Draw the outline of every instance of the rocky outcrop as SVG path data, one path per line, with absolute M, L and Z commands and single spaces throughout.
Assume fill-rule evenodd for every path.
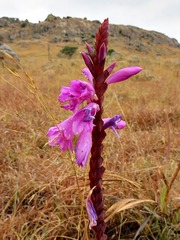
M 48 37 L 50 42 L 76 42 L 81 43 L 87 41 L 90 43 L 94 40 L 94 34 L 99 26 L 100 22 L 98 21 L 90 21 L 85 18 L 84 19 L 67 17 L 63 18 L 57 17 L 51 14 L 49 14 L 45 20 L 45 21 L 34 24 L 27 21 L 21 21 L 17 18 L 10 18 L 4 17 L 0 18 L 0 38 L 4 38 L 5 42 L 9 42 L 13 41 L 17 39 L 40 39 L 44 37 Z M 110 37 L 115 40 L 119 40 L 123 42 L 128 46 L 132 47 L 138 51 L 144 51 L 156 45 L 160 45 L 165 44 L 168 46 L 176 48 L 180 48 L 180 45 L 176 39 L 169 37 L 161 33 L 154 31 L 148 31 L 134 26 L 116 25 L 110 24 Z

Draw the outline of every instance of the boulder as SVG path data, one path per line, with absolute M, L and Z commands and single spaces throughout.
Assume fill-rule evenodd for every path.
M 18 56 L 10 47 L 3 43 L 0 43 L 0 58 L 4 58 L 3 52 L 8 54 L 12 56 L 15 60 L 19 62 L 19 57 Z

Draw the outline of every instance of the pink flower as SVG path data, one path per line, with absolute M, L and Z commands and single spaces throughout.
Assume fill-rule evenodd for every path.
M 95 187 L 93 187 L 90 191 L 86 200 L 86 208 L 88 215 L 89 221 L 90 221 L 89 225 L 89 229 L 93 228 L 92 227 L 97 225 L 97 214 L 96 212 L 92 201 L 91 198 L 92 193 Z
M 92 144 L 92 139 L 93 121 L 95 117 L 97 111 L 99 111 L 99 105 L 95 103 L 91 103 L 82 109 L 78 111 L 78 114 L 75 114 L 73 118 L 73 132 L 75 132 L 75 134 L 79 134 L 79 137 L 75 148 L 76 162 L 79 166 L 84 167 L 85 167 L 88 159 L 89 154 L 91 150 Z
M 76 160 L 75 160 L 78 165 L 82 167 L 85 167 L 88 159 L 89 154 L 91 150 L 92 144 L 92 133 L 91 126 L 86 125 L 86 126 L 81 133 L 78 139 L 75 149 Z
M 89 80 L 92 85 L 93 85 L 93 76 L 88 68 L 84 68 L 82 71 L 83 75 Z M 110 64 L 104 72 L 105 78 L 107 76 L 108 77 L 112 72 L 116 64 L 116 62 L 112 62 L 114 63 Z
M 137 66 L 132 66 L 130 67 L 124 68 L 119 70 L 113 74 L 106 80 L 107 84 L 109 84 L 123 81 L 140 72 L 141 70 L 142 72 L 142 68 Z
M 112 72 L 116 64 L 116 62 L 114 62 L 110 64 L 105 71 L 106 72 L 107 72 L 108 77 Z
M 64 151 L 68 149 L 71 151 L 75 150 L 76 162 L 78 165 L 83 167 L 86 165 L 91 148 L 92 144 L 92 138 L 91 138 L 93 127 L 93 121 L 95 117 L 97 111 L 99 111 L 99 105 L 95 103 L 89 103 L 87 106 L 75 112 L 73 116 L 70 117 L 61 123 L 55 126 L 50 128 L 47 134 L 48 138 L 48 141 L 50 146 L 54 146 L 59 145 L 60 149 Z M 79 135 L 77 143 L 75 149 L 73 147 L 73 139 L 75 135 Z
M 74 80 L 70 82 L 70 87 L 63 87 L 61 88 L 61 92 L 58 98 L 59 101 L 63 103 L 68 102 L 68 103 L 61 106 L 67 110 L 76 111 L 78 108 L 79 104 L 86 100 L 87 102 L 91 102 L 93 99 L 95 95 L 95 91 L 92 85 L 92 84 L 79 80 Z
M 113 130 L 115 133 L 118 138 L 119 136 L 119 135 L 116 130 L 117 129 L 123 129 L 126 125 L 125 121 L 123 121 L 121 116 L 120 115 L 116 115 L 112 118 L 107 118 L 103 119 L 104 123 L 104 124 L 103 128 L 105 129 L 109 128 Z
M 81 52 L 81 54 L 86 65 L 92 74 L 92 76 L 94 72 L 94 68 L 91 57 L 87 54 L 85 52 Z
M 74 134 L 72 130 L 72 125 L 73 121 L 72 117 L 71 117 L 62 122 L 63 123 L 57 124 L 57 125 L 50 128 L 47 133 L 49 145 L 52 146 L 60 145 L 59 146 L 62 151 L 64 151 L 68 149 L 72 151 L 73 150 L 72 143 L 72 139 Z
M 90 56 L 93 54 L 93 49 L 87 42 L 86 44 L 86 48 Z
M 107 52 L 107 50 L 105 44 L 104 43 L 100 46 L 98 56 L 99 63 L 100 62 L 102 61 L 105 60 Z
M 88 68 L 84 68 L 82 71 L 82 72 L 86 78 L 90 81 L 91 84 L 93 84 L 93 77 L 89 69 Z

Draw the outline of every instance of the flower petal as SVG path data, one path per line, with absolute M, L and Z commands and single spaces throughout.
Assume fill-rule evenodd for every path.
M 75 135 L 80 134 L 86 127 L 86 130 L 88 125 L 88 131 L 91 131 L 92 133 L 93 127 L 93 121 L 97 111 L 99 111 L 99 105 L 95 103 L 89 103 L 88 105 L 79 110 L 74 114 L 72 118 L 73 118 L 72 130 Z
M 58 98 L 59 101 L 63 103 L 68 101 L 70 101 L 61 107 L 65 108 L 67 110 L 75 111 L 78 109 L 78 105 L 85 101 L 85 100 L 89 102 L 95 97 L 95 91 L 91 83 L 86 82 L 81 80 L 72 80 L 70 83 L 70 87 L 63 87 L 61 88 L 61 92 Z
M 116 72 L 108 78 L 106 82 L 108 83 L 106 84 L 109 84 L 117 82 L 123 81 L 140 72 L 141 70 L 142 72 L 142 68 L 138 66 L 132 66 L 130 67 L 124 68 L 119 70 L 119 71 Z
M 85 52 L 81 52 L 81 54 L 86 65 L 88 67 L 92 74 L 93 76 L 94 68 L 93 64 L 90 58 Z
M 107 52 L 105 44 L 104 43 L 100 46 L 99 50 L 98 57 L 99 62 L 103 61 L 106 57 Z
M 103 119 L 104 122 L 103 129 L 106 129 L 107 128 L 115 125 L 116 121 L 120 119 L 121 121 L 122 117 L 121 115 L 115 115 L 115 116 L 111 118 L 107 118 Z
M 79 134 L 79 137 L 76 145 L 75 152 L 76 158 L 76 162 L 79 166 L 84 167 L 86 165 L 88 158 L 92 145 L 92 139 L 93 121 L 97 111 L 99 111 L 99 105 L 95 103 L 89 103 L 89 104 L 80 110 L 77 111 L 74 115 L 72 119 L 73 119 L 73 128 L 72 126 L 73 132 L 75 135 Z
M 126 126 L 126 122 L 122 120 L 122 116 L 120 115 L 115 115 L 115 116 L 111 118 L 107 118 L 103 119 L 104 124 L 103 128 L 105 129 L 109 128 L 113 130 L 117 137 L 119 137 L 119 135 L 117 131 L 115 130 L 118 129 L 122 129 Z
M 116 129 L 122 129 L 126 126 L 126 122 L 122 120 L 120 120 L 116 122 Z
M 90 229 L 95 226 L 97 225 L 97 214 L 96 212 L 92 201 L 91 198 L 92 193 L 95 187 L 93 187 L 90 191 L 86 200 L 86 208 L 88 215 L 89 221 L 90 221 L 89 225 L 89 229 Z
M 85 75 L 85 76 L 92 84 L 93 80 L 93 77 L 89 69 L 88 68 L 84 68 L 82 71 L 83 75 Z
M 88 158 L 92 145 L 92 132 L 85 128 L 81 133 L 78 139 L 78 141 L 76 145 L 75 153 L 76 157 L 76 162 L 79 166 L 84 167 L 85 167 L 87 162 Z
M 60 142 L 60 137 L 61 137 L 59 128 L 56 126 L 54 126 L 50 128 L 49 129 L 47 133 L 48 138 L 48 142 L 50 146 L 55 146 L 59 144 Z
M 118 138 L 120 137 L 117 131 L 115 130 L 118 129 L 123 129 L 126 125 L 125 121 L 121 120 L 119 122 L 115 123 L 115 125 L 110 127 L 110 129 L 112 129 Z
M 49 145 L 51 146 L 55 146 L 59 145 L 60 149 L 63 151 L 67 150 L 68 149 L 72 151 L 73 150 L 72 143 L 73 134 L 72 131 L 72 125 L 71 118 L 68 118 L 63 122 L 55 126 L 50 128 L 47 133 L 48 141 Z
M 116 64 L 116 62 L 114 62 L 110 64 L 105 71 L 107 71 L 109 74 L 109 76 L 112 72 Z
M 93 47 L 92 49 L 91 45 L 89 45 L 86 41 L 86 48 L 90 56 L 93 54 Z

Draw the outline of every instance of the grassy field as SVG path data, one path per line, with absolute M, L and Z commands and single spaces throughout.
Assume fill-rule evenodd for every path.
M 50 44 L 46 41 L 33 40 L 9 44 L 20 57 L 21 68 L 7 55 L 0 65 L 0 180 L 0 239 L 5 240 L 14 240 L 18 239 L 35 240 L 68 239 L 92 239 L 92 234 L 88 228 L 88 220 L 85 208 L 85 200 L 89 191 L 88 166 L 83 170 L 74 164 L 72 154 L 60 152 L 58 148 L 50 147 L 47 143 L 46 133 L 51 126 L 62 121 L 69 115 L 61 108 L 57 98 L 61 87 L 68 84 L 71 79 L 85 79 L 80 72 L 85 67 L 79 52 L 85 49 L 84 45 L 62 43 Z M 179 186 L 180 176 L 180 86 L 179 81 L 180 49 L 172 49 L 166 46 L 160 46 L 148 53 L 133 51 L 123 46 L 116 41 L 111 41 L 109 47 L 116 52 L 107 58 L 107 64 L 117 60 L 116 70 L 131 65 L 138 65 L 144 68 L 142 72 L 129 80 L 118 84 L 110 85 L 105 97 L 104 108 L 104 117 L 110 117 L 118 114 L 122 114 L 127 123 L 127 127 L 120 132 L 121 137 L 119 140 L 109 129 L 104 143 L 104 165 L 106 169 L 104 176 L 104 192 L 106 209 L 116 202 L 122 201 L 118 213 L 109 219 L 107 230 L 108 239 L 116 240 L 120 239 L 175 240 L 180 239 L 180 190 Z M 70 58 L 63 55 L 57 56 L 58 52 L 66 45 L 78 46 L 77 52 Z M 160 49 L 165 54 L 156 54 Z M 145 200 L 153 200 L 150 202 L 142 202 Z M 141 204 L 137 200 L 142 200 Z

